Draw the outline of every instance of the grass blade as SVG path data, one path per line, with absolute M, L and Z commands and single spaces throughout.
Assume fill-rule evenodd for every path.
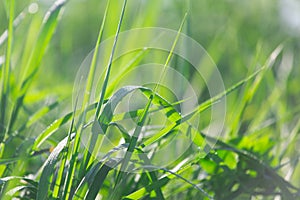
M 113 45 L 108 64 L 101 92 L 99 100 L 97 106 L 94 119 L 94 123 L 98 123 L 97 122 L 99 119 L 100 112 L 103 104 L 106 93 L 107 88 L 110 75 L 111 69 L 113 62 L 114 53 L 115 51 L 119 35 L 124 16 L 127 3 L 127 0 L 124 0 L 120 17 L 115 36 Z M 86 151 L 84 157 L 83 168 L 86 168 L 90 161 L 91 153 L 90 154 L 90 149 L 94 149 L 95 142 L 97 139 L 97 134 L 92 134 L 92 136 L 89 140 L 88 149 L 88 151 Z M 94 54 L 95 58 L 97 55 L 98 54 Z M 106 15 L 107 13 L 107 9 L 105 13 Z M 80 170 L 83 171 L 84 171 L 84 169 Z M 103 31 L 103 29 L 100 30 Z
M 255 163 L 257 171 L 262 171 L 270 176 L 275 184 L 280 188 L 284 199 L 294 199 L 293 195 L 289 190 L 289 188 L 300 190 L 290 184 L 277 174 L 274 170 L 253 154 L 247 151 L 238 149 L 233 146 L 229 144 L 227 144 L 222 141 L 215 138 L 213 138 L 202 133 L 203 136 L 212 141 L 222 148 L 233 152 L 237 154 L 242 157 L 245 157 L 254 163 Z
M 16 28 L 23 20 L 26 16 L 27 12 L 26 14 L 26 10 L 24 10 L 14 19 L 13 23 L 13 27 Z M 5 30 L 0 37 L 0 48 L 7 39 L 8 37 L 8 30 Z
M 20 132 L 30 127 L 31 126 L 39 120 L 41 119 L 52 110 L 58 106 L 59 102 L 57 101 L 54 102 L 47 106 L 43 107 L 36 112 L 32 115 L 29 117 L 28 121 L 19 128 L 17 132 L 19 133 Z
M 89 188 L 89 186 L 92 182 L 93 181 L 96 174 L 99 170 L 101 168 L 102 164 L 103 163 L 99 162 L 96 164 L 91 166 L 87 171 L 85 175 L 81 180 L 74 193 L 73 198 L 75 200 L 79 200 L 84 199 L 85 195 L 86 195 Z
M 106 178 L 106 177 L 111 169 L 113 169 L 114 166 L 117 165 L 118 162 L 114 161 L 115 160 L 110 160 L 109 163 L 104 163 L 100 169 L 97 173 L 94 178 L 94 180 L 91 185 L 90 184 L 89 190 L 85 198 L 87 200 L 91 200 L 96 199 L 96 197 L 99 191 L 102 186 L 103 183 Z
M 68 113 L 68 114 L 59 119 L 56 120 L 49 126 L 36 138 L 32 148 L 32 151 L 37 151 L 38 149 L 42 144 L 45 141 L 56 131 L 59 130 L 60 127 L 70 120 L 73 114 L 74 113 Z
M 11 163 L 17 162 L 19 160 L 24 158 L 20 158 L 16 157 L 18 158 L 10 158 L 4 159 L 0 159 L 0 165 L 7 165 Z
M 37 200 L 41 200 L 48 199 L 48 197 L 49 185 L 51 181 L 49 180 L 52 176 L 55 170 L 54 167 L 57 162 L 58 162 L 60 154 L 62 153 L 68 141 L 68 137 L 66 137 L 56 146 L 44 164 L 43 169 L 39 182 L 37 197 Z
M 1 144 L 5 137 L 5 133 L 6 133 L 8 128 L 4 127 L 7 108 L 7 104 L 9 88 L 11 64 L 10 62 L 11 60 L 12 47 L 13 35 L 13 22 L 14 16 L 15 2 L 16 1 L 13 0 L 9 1 L 9 5 L 8 34 L 8 39 L 5 57 L 5 64 L 2 70 L 2 75 L 1 79 L 2 83 L 1 93 L 0 106 L 1 109 L 0 114 L 0 143 L 1 141 Z M 2 151 L 1 151 L 0 155 L 2 158 Z M 3 148 L 0 149 L 2 150 Z
M 58 173 L 55 186 L 54 187 L 53 193 L 52 197 L 54 198 L 58 198 L 59 196 L 59 191 L 61 187 L 62 189 L 62 182 L 63 174 L 67 160 L 68 155 L 69 151 L 73 128 L 74 126 L 76 112 L 78 100 L 78 94 L 76 100 L 72 117 L 71 125 L 70 126 L 67 138 L 66 149 L 64 153 L 63 157 Z
M 32 148 L 32 151 L 35 151 L 50 137 L 61 127 L 65 124 L 68 123 L 74 114 L 75 111 L 68 113 L 62 117 L 58 119 L 53 122 L 36 138 Z M 91 105 L 84 111 L 87 112 L 95 109 L 96 103 L 95 103 Z
M 49 10 L 46 14 L 43 23 L 43 25 L 39 34 L 35 45 L 29 58 L 26 67 L 25 65 L 25 70 L 24 75 L 20 83 L 18 97 L 13 107 L 12 113 L 9 120 L 9 124 L 6 132 L 9 133 L 13 126 L 15 122 L 18 115 L 19 110 L 23 103 L 24 98 L 31 83 L 34 77 L 38 70 L 40 63 L 48 45 L 53 35 L 57 25 L 59 15 L 66 0 L 57 0 L 54 4 Z
M 238 133 L 239 127 L 239 122 L 242 116 L 247 105 L 249 104 L 260 85 L 267 70 L 268 69 L 273 66 L 274 63 L 278 56 L 282 51 L 283 47 L 282 45 L 279 45 L 271 54 L 267 60 L 265 64 L 261 69 L 262 72 L 256 77 L 252 85 L 247 87 L 246 87 L 243 98 L 241 101 L 239 106 L 236 112 L 235 113 L 235 119 L 233 120 L 231 134 L 235 135 Z
M 151 165 L 147 165 L 149 166 L 144 166 L 142 167 L 150 170 L 156 169 L 157 170 L 162 170 L 169 173 L 186 182 L 194 187 L 194 188 L 198 190 L 203 194 L 210 199 L 213 199 L 213 197 L 212 197 L 201 188 L 195 184 L 188 180 L 182 176 L 179 175 L 179 174 L 172 172 L 172 171 L 165 168 L 162 168 Z
M 240 81 L 222 93 L 200 104 L 194 111 L 179 119 L 163 129 L 155 135 L 144 142 L 141 146 L 143 147 L 151 144 L 159 139 L 164 136 L 172 130 L 178 126 L 181 126 L 183 122 L 186 122 L 196 115 L 204 111 L 219 101 L 225 96 L 236 90 L 246 83 L 250 80 L 256 77 L 259 73 L 265 69 L 265 67 L 262 67 L 262 68 L 258 70 L 244 79 Z
M 158 86 L 163 78 L 164 78 L 166 71 L 166 69 L 170 61 L 177 43 L 185 21 L 187 14 L 186 12 L 178 31 L 175 39 L 172 45 L 172 47 L 166 60 L 165 64 L 163 68 L 163 72 L 161 75 L 159 80 L 155 86 L 154 91 L 150 97 L 149 98 L 148 102 L 145 107 L 142 114 L 139 117 L 139 119 L 128 147 L 126 152 L 124 158 L 123 162 L 122 162 L 120 170 L 117 176 L 115 187 L 115 189 L 122 180 L 124 175 L 124 172 L 127 168 L 131 155 L 134 150 L 136 146 L 137 141 L 145 121 L 150 107 L 155 96 L 156 91 L 158 88 Z M 112 196 L 113 200 L 118 195 Z
M 169 181 L 177 177 L 171 173 L 170 173 L 163 176 L 156 181 L 146 186 L 141 188 L 134 192 L 124 197 L 126 199 L 142 199 L 148 192 L 148 194 L 152 191 L 160 188 L 167 184 Z M 191 168 L 193 164 L 198 162 L 199 158 L 195 158 L 192 160 L 187 164 L 183 167 L 177 170 L 172 170 L 172 172 L 177 174 L 178 175 L 182 173 Z
M 64 198 L 66 199 L 69 197 L 71 188 L 72 179 L 74 178 L 75 168 L 79 148 L 80 140 L 80 136 L 82 132 L 83 126 L 85 119 L 85 115 L 84 111 L 88 104 L 89 100 L 90 91 L 92 86 L 88 84 L 86 90 L 84 97 L 82 111 L 82 116 L 83 122 L 80 126 L 75 138 L 70 166 L 66 182 L 64 193 Z M 127 0 L 124 0 L 124 3 L 122 9 L 121 15 L 119 21 L 118 27 L 115 36 L 115 38 L 106 73 L 105 80 L 103 84 L 103 86 L 101 94 L 100 99 L 97 106 L 99 108 L 95 109 L 99 111 L 104 101 L 105 93 L 108 82 L 109 77 L 113 59 L 114 54 L 118 38 L 125 11 Z M 84 161 L 80 170 L 80 177 L 85 172 L 88 161 L 89 152 L 87 152 L 84 156 Z M 92 84 L 93 81 L 89 80 L 94 76 L 94 72 L 90 72 L 88 83 L 90 82 Z M 94 54 L 96 59 L 97 54 Z M 101 37 L 99 37 L 100 41 Z M 98 42 L 97 45 L 99 45 Z M 91 141 L 93 140 L 92 138 Z M 101 31 L 101 27 L 100 30 Z

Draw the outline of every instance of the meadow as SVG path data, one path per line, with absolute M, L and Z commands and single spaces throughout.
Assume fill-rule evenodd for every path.
M 300 131 L 300 3 L 295 0 L 240 1 L 236 0 L 103 0 L 47 0 L 31 1 L 1 0 L 0 7 L 0 199 L 88 199 L 214 199 L 218 200 L 245 199 L 258 199 L 292 200 L 300 199 L 299 135 Z

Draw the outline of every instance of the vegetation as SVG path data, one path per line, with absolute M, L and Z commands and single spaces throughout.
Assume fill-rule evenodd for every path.
M 21 2 L 13 0 L 2 0 L 0 8 L 0 66 L 0 199 L 223 199 L 300 199 L 299 135 L 300 129 L 299 74 L 300 25 L 289 23 L 288 11 L 293 12 L 287 1 L 260 0 L 248 1 L 153 0 L 149 1 L 138 0 L 36 1 L 26 0 Z M 151 43 L 143 48 L 136 48 L 136 43 L 144 40 L 159 45 L 167 45 L 168 49 L 151 48 Z M 196 105 L 183 107 L 191 104 L 191 96 L 184 96 L 190 87 L 194 90 Z M 205 69 L 202 74 L 187 58 L 193 57 L 201 59 L 198 68 Z M 196 40 L 203 48 L 200 56 L 189 42 Z M 215 68 L 221 75 L 225 85 L 218 85 Z M 178 72 L 184 81 L 180 82 L 172 71 Z M 145 27 L 162 27 L 174 30 L 153 29 Z M 127 31 L 135 28 L 145 28 L 139 32 Z M 182 40 L 187 36 L 195 40 Z M 160 33 L 166 33 L 168 37 L 164 38 Z M 179 49 L 186 57 L 180 56 Z

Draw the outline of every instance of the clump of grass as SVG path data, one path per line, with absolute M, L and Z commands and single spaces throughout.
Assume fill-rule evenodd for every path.
M 300 190 L 289 182 L 279 173 L 281 161 L 286 157 L 292 158 L 291 150 L 283 151 L 280 158 L 274 158 L 274 149 L 277 143 L 268 141 L 271 132 L 254 128 L 266 117 L 265 112 L 258 111 L 259 119 L 248 119 L 252 132 L 243 132 L 244 123 L 243 118 L 265 79 L 274 81 L 275 77 L 269 73 L 282 53 L 282 44 L 273 51 L 261 67 L 256 68 L 261 51 L 260 45 L 253 65 L 246 77 L 216 96 L 209 98 L 186 115 L 181 114 L 176 107 L 179 102 L 170 102 L 159 89 L 161 81 L 165 78 L 166 67 L 172 62 L 173 55 L 179 36 L 184 30 L 185 15 L 173 41 L 171 50 L 165 57 L 165 62 L 162 74 L 153 88 L 142 86 L 127 86 L 116 88 L 116 80 L 111 80 L 111 71 L 115 67 L 114 54 L 118 44 L 118 39 L 127 11 L 127 0 L 123 2 L 114 36 L 114 42 L 111 49 L 99 98 L 96 102 L 90 104 L 92 90 L 95 77 L 100 77 L 96 72 L 99 47 L 108 24 L 107 21 L 112 8 L 116 9 L 114 4 L 108 0 L 96 42 L 84 92 L 76 94 L 76 100 L 73 110 L 60 117 L 56 116 L 54 121 L 34 138 L 29 135 L 30 128 L 60 104 L 59 100 L 26 114 L 27 105 L 24 100 L 29 93 L 31 86 L 38 71 L 47 48 L 56 29 L 60 13 L 66 1 L 57 0 L 45 15 L 42 25 L 38 27 L 39 33 L 35 43 L 29 47 L 25 46 L 24 49 L 31 50 L 23 55 L 30 55 L 23 69 L 19 69 L 12 63 L 14 31 L 15 2 L 13 0 L 7 3 L 9 15 L 5 57 L 5 63 L 1 68 L 1 102 L 0 137 L 1 147 L 0 170 L 1 198 L 6 199 L 16 198 L 23 199 L 147 199 L 227 199 L 260 197 L 267 198 L 298 199 Z M 235 116 L 231 122 L 226 124 L 228 131 L 226 139 L 215 138 L 205 134 L 201 128 L 195 128 L 190 122 L 195 115 L 203 114 L 227 95 L 238 92 L 243 88 L 242 97 L 234 110 Z M 153 153 L 157 152 L 163 145 L 171 141 L 174 134 L 181 134 L 190 136 L 192 145 L 183 155 L 167 167 L 154 166 L 151 155 L 147 154 L 147 148 L 154 146 Z M 127 97 L 137 91 L 146 98 L 147 102 L 144 107 L 130 112 L 114 113 L 118 105 Z M 117 140 L 119 145 L 111 149 L 99 160 L 96 156 L 103 142 L 103 135 L 107 135 L 110 130 L 122 136 Z M 132 53 L 132 59 L 128 62 L 124 71 L 129 70 L 143 61 L 148 56 L 144 49 Z M 160 113 L 170 122 L 164 127 L 159 129 L 148 119 L 152 113 Z M 128 116 L 137 123 L 132 134 L 121 122 Z M 290 138 L 290 142 L 295 148 L 300 124 L 298 120 Z M 88 147 L 81 146 L 81 137 L 88 133 Z M 145 125 L 150 137 L 139 139 Z M 297 169 L 298 158 L 290 166 L 291 174 Z M 124 151 L 126 156 L 114 158 L 110 155 Z M 63 133 L 64 138 L 56 141 L 55 136 L 57 132 Z M 37 171 L 29 171 L 32 163 L 37 167 Z M 78 105 L 78 98 L 83 95 L 82 106 Z M 20 79 L 14 80 L 18 72 L 22 72 Z M 88 122 L 87 115 L 92 115 L 93 121 Z M 64 125 L 69 125 L 68 131 L 64 130 Z M 271 94 L 270 101 L 277 95 Z M 281 116 L 283 121 L 289 117 Z M 121 78 L 122 72 L 115 79 Z M 53 147 L 47 148 L 49 142 Z M 160 57 L 166 55 L 162 51 Z

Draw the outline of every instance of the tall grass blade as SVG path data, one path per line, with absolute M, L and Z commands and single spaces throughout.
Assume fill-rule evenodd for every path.
M 57 0 L 54 4 L 49 10 L 46 14 L 43 23 L 43 25 L 40 31 L 36 42 L 26 65 L 24 75 L 20 83 L 18 97 L 13 107 L 12 113 L 9 120 L 9 124 L 6 132 L 9 133 L 10 129 L 12 129 L 18 115 L 19 110 L 23 103 L 24 98 L 31 83 L 34 77 L 38 70 L 41 61 L 43 57 L 47 47 L 53 35 L 57 25 L 59 15 L 66 0 Z
M 68 156 L 70 145 L 72 138 L 72 133 L 75 121 L 76 112 L 78 101 L 78 95 L 77 95 L 75 104 L 73 112 L 72 119 L 68 134 L 67 138 L 66 149 L 63 155 L 62 161 L 57 175 L 56 184 L 55 184 L 52 197 L 54 198 L 58 198 L 59 196 L 59 191 L 62 187 L 63 189 L 62 180 L 64 171 Z
M 120 170 L 117 176 L 115 187 L 115 189 L 118 187 L 122 180 L 130 160 L 132 153 L 134 150 L 136 146 L 137 141 L 145 121 L 156 92 L 160 83 L 164 77 L 166 72 L 166 69 L 170 61 L 177 43 L 185 21 L 187 14 L 188 13 L 186 13 L 182 21 L 178 31 L 175 39 L 173 43 L 170 51 L 163 68 L 163 71 L 158 81 L 155 86 L 154 91 L 150 97 L 149 96 L 148 102 L 145 107 L 142 114 L 139 117 L 138 122 L 133 134 L 126 152 L 124 158 L 123 162 L 122 162 Z M 116 189 L 114 193 L 113 199 L 117 198 L 118 195 Z
M 243 114 L 246 107 L 251 101 L 259 86 L 262 81 L 265 74 L 268 68 L 272 67 L 279 54 L 282 52 L 283 46 L 281 45 L 279 45 L 270 55 L 266 62 L 262 68 L 262 73 L 258 74 L 260 75 L 256 77 L 252 85 L 250 85 L 247 87 L 246 87 L 244 95 L 237 110 L 235 114 L 235 119 L 233 120 L 231 134 L 236 135 L 237 135 L 239 128 L 240 123 L 239 122 Z
M 87 200 L 91 200 L 96 199 L 96 197 L 101 187 L 109 172 L 118 162 L 114 161 L 116 160 L 111 160 L 107 162 L 109 163 L 104 163 L 100 169 L 97 173 L 94 178 L 94 180 L 91 185 L 90 184 L 89 190 L 85 198 Z
M 61 154 L 65 148 L 66 145 L 68 141 L 68 137 L 66 137 L 56 146 L 44 164 L 43 169 L 39 182 L 37 197 L 37 200 L 41 200 L 48 199 L 48 193 L 51 180 L 49 179 L 52 177 L 55 170 L 55 165 L 59 160 Z
M 91 189 L 90 185 L 95 182 L 96 184 L 98 180 L 96 176 L 97 172 L 99 175 L 100 177 L 101 173 L 98 173 L 101 168 L 104 166 L 102 165 L 112 166 L 116 165 L 120 163 L 120 160 L 118 159 L 110 159 L 110 155 L 121 150 L 126 148 L 129 145 L 123 144 L 119 146 L 114 148 L 107 153 L 100 161 L 96 161 L 90 165 L 85 175 L 81 180 L 74 193 L 73 198 L 76 199 L 82 199 L 86 196 L 89 189 Z M 100 189 L 99 187 L 98 192 Z
M 50 137 L 65 124 L 69 122 L 72 118 L 73 115 L 76 114 L 75 111 L 68 113 L 62 117 L 54 121 L 44 130 L 43 130 L 41 134 L 36 137 L 38 138 L 36 138 L 32 148 L 32 151 L 35 151 Z M 87 112 L 95 109 L 96 103 L 95 103 L 91 105 L 84 111 Z
M 216 96 L 209 99 L 201 104 L 192 112 L 184 116 L 173 122 L 168 126 L 163 129 L 147 140 L 141 145 L 143 147 L 151 144 L 155 142 L 170 132 L 170 131 L 179 126 L 188 126 L 183 124 L 192 118 L 196 115 L 199 114 L 207 109 L 219 101 L 227 95 L 241 87 L 244 84 L 258 75 L 265 68 L 261 68 L 261 69 L 252 74 L 231 87 L 222 93 Z
M 102 22 L 98 35 L 97 41 L 95 47 L 91 64 L 90 69 L 87 85 L 86 92 L 87 95 L 90 95 L 90 90 L 92 89 L 93 85 L 92 86 L 94 78 L 96 69 L 97 58 L 100 44 L 102 40 L 102 37 L 105 25 L 109 7 L 110 3 L 110 0 L 108 0 L 107 3 Z M 89 161 L 90 157 L 90 153 L 89 151 L 85 151 L 83 160 L 83 164 L 81 166 L 81 170 L 80 170 L 82 174 L 84 173 Z M 97 105 L 95 119 L 96 119 L 99 112 L 100 112 L 101 106 L 100 104 L 103 104 L 104 100 L 104 96 L 101 103 L 101 97 Z M 108 82 L 109 73 L 109 71 L 107 75 L 106 73 L 106 78 Z M 105 94 L 105 88 L 103 92 L 102 90 L 102 94 L 104 92 Z M 112 51 L 114 51 L 114 46 Z M 109 68 L 111 67 L 110 65 Z
M 14 19 L 13 23 L 13 27 L 16 28 L 17 28 L 18 25 L 23 21 L 27 14 L 26 10 L 24 10 Z M 0 36 L 0 47 L 2 46 L 7 39 L 8 37 L 8 30 L 5 30 Z
M 2 86 L 1 90 L 0 109 L 0 144 L 4 140 L 6 131 L 7 131 L 8 127 L 4 127 L 7 108 L 7 104 L 9 92 L 10 73 L 11 67 L 11 55 L 12 51 L 13 33 L 13 24 L 14 14 L 15 4 L 15 0 L 11 0 L 9 3 L 9 9 L 8 30 L 8 39 L 5 57 L 5 64 L 2 70 L 1 84 Z M 0 156 L 1 158 L 2 156 L 2 152 Z M 2 151 L 3 147 L 1 150 Z
M 91 88 L 87 88 L 93 86 L 88 84 L 86 90 L 86 94 L 85 92 L 82 108 L 82 116 L 83 122 L 80 126 L 75 138 L 72 155 L 72 158 L 70 162 L 70 166 L 66 182 L 64 193 L 64 198 L 66 199 L 69 197 L 72 183 L 72 179 L 74 178 L 75 168 L 76 163 L 80 144 L 80 136 L 82 132 L 83 126 L 85 119 L 85 115 L 84 111 L 88 104 L 89 103 L 90 93 Z M 114 53 L 116 46 L 119 34 L 125 11 L 127 0 L 124 0 L 124 2 L 118 26 L 115 36 L 115 38 L 107 69 L 105 80 L 103 84 L 102 92 L 100 98 L 100 99 L 98 104 L 100 108 L 104 101 L 105 93 L 108 82 L 109 77 L 113 59 Z M 88 162 L 89 161 L 85 160 L 82 164 L 83 167 L 81 167 L 80 172 L 80 177 L 84 173 L 86 169 L 85 169 Z M 91 77 L 89 74 L 89 79 L 93 79 L 91 78 L 95 75 L 91 73 Z M 91 82 L 92 84 L 92 81 L 88 79 L 88 83 Z M 95 60 L 97 55 L 98 54 L 95 54 Z M 87 155 L 90 153 L 88 152 L 85 154 Z M 97 45 L 99 45 L 98 42 Z M 85 158 L 86 159 L 86 155 Z

